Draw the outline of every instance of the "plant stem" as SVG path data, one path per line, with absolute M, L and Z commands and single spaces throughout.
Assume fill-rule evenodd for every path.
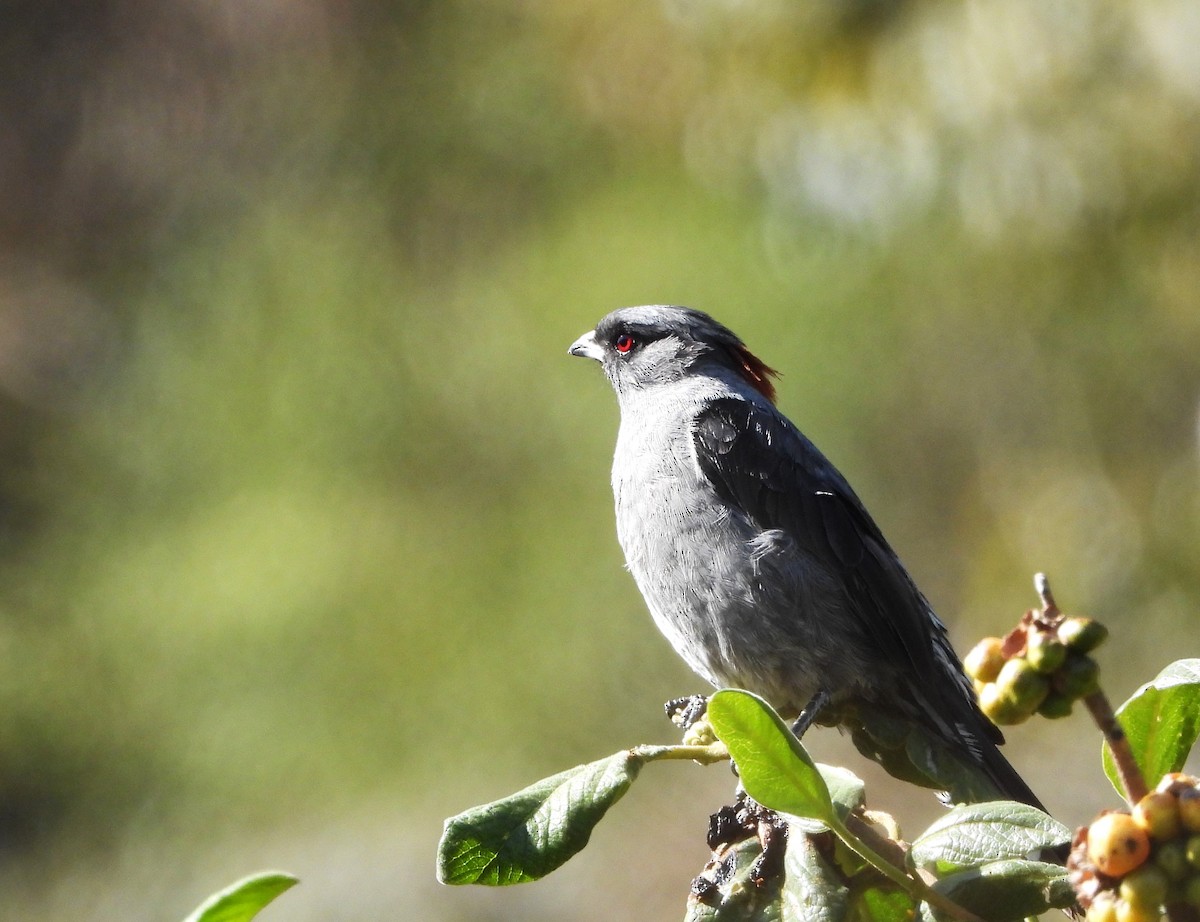
M 904 866 L 904 851 L 895 843 L 881 836 L 865 822 L 859 821 L 851 813 L 845 824 L 838 822 L 829 824 L 833 830 L 852 850 L 912 896 L 949 915 L 964 922 L 986 922 L 982 918 L 933 889 L 923 880 L 909 873 Z M 882 852 L 888 853 L 888 858 L 883 857 Z M 856 827 L 852 832 L 849 825 Z
M 688 760 L 703 764 L 711 764 L 721 761 L 728 761 L 730 756 L 727 748 L 720 740 L 708 745 L 637 745 L 630 750 L 635 756 L 647 762 L 661 760 Z
M 1125 732 L 1119 723 L 1107 697 L 1100 689 L 1082 699 L 1103 734 L 1111 752 L 1128 803 L 1132 806 L 1142 799 L 1148 792 L 1147 784 L 1137 763 Z
M 1098 690 L 1084 697 L 1084 702 L 1109 746 L 1128 803 L 1132 806 L 1142 799 L 1148 792 L 1147 784 L 1137 763 L 1127 737 L 1116 717 L 1109 700 L 1102 690 Z M 1037 573 L 1034 578 L 1035 586 L 1043 605 L 1043 616 L 1050 621 L 1060 617 L 1061 613 L 1056 604 L 1045 573 Z

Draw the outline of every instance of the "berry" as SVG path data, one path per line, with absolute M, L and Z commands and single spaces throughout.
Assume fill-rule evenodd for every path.
M 992 637 L 987 637 L 977 643 L 963 660 L 963 666 L 968 675 L 980 683 L 994 682 L 1006 661 L 1003 651 L 1003 642 L 1000 638 Z
M 1178 811 L 1180 820 L 1183 827 L 1188 833 L 1200 833 L 1200 790 L 1195 787 L 1188 787 L 1178 793 Z
M 1058 639 L 1074 652 L 1087 653 L 1099 646 L 1108 637 L 1108 630 L 1103 624 L 1090 618 L 1080 617 L 1070 617 L 1060 623 L 1057 629 Z
M 1169 793 L 1154 791 L 1144 796 L 1132 810 L 1132 816 L 1135 822 L 1145 830 L 1154 839 L 1162 843 L 1177 838 L 1181 830 L 1180 816 L 1176 797 Z
M 1038 708 L 1037 713 L 1042 716 L 1051 719 L 1065 718 L 1071 714 L 1073 709 L 1074 699 L 1051 690 Z
M 1149 907 L 1119 899 L 1116 903 L 1116 912 L 1117 922 L 1158 922 L 1161 914 L 1158 907 Z
M 1179 841 L 1170 841 L 1155 844 L 1153 860 L 1163 871 L 1171 882 L 1181 882 L 1193 874 L 1193 869 L 1187 860 L 1183 843 Z
M 1001 695 L 1011 698 L 1016 706 L 1024 713 L 1031 714 L 1042 702 L 1050 690 L 1050 683 L 1047 677 L 1038 672 L 1026 659 L 1016 657 L 1005 663 L 995 683 Z
M 1112 891 L 1102 891 L 1095 896 L 1088 908 L 1086 915 L 1086 922 L 1117 922 L 1117 901 L 1115 895 Z
M 1121 899 L 1144 908 L 1157 910 L 1163 903 L 1167 895 L 1169 883 L 1165 873 L 1153 863 L 1147 863 L 1124 876 L 1119 885 L 1119 894 Z
M 1026 658 L 1029 662 L 1038 672 L 1048 675 L 1053 673 L 1062 666 L 1067 656 L 1067 647 L 1054 635 L 1037 631 L 1031 631 L 1027 640 Z
M 1003 690 L 993 681 L 984 685 L 979 694 L 979 705 L 981 710 L 987 718 L 997 725 L 1014 725 L 1022 722 L 1030 716 L 1031 711 L 1022 708 L 1013 696 L 1005 694 Z
M 1096 662 L 1086 655 L 1071 652 L 1053 678 L 1053 689 L 1075 699 L 1083 698 L 1099 689 L 1099 668 Z
M 1103 874 L 1113 877 L 1122 877 L 1143 864 L 1149 855 L 1150 847 L 1149 839 L 1144 829 L 1137 825 L 1129 814 L 1114 812 L 1105 814 L 1092 823 L 1088 830 L 1087 847 L 1088 858 Z
M 1192 867 L 1200 870 L 1200 835 L 1193 835 L 1187 839 L 1184 846 L 1186 859 Z

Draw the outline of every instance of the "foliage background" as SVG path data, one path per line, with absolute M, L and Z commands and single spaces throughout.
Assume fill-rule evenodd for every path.
M 1118 701 L 1172 658 L 1195 654 L 1200 596 L 1200 8 L 1188 0 L 848 0 L 814 5 L 772 0 L 442 0 L 438 2 L 117 0 L 49 4 L 18 0 L 0 10 L 0 514 L 0 888 L 13 918 L 179 919 L 205 894 L 253 869 L 281 865 L 304 880 L 264 920 L 679 918 L 688 880 L 703 862 L 706 818 L 733 790 L 725 770 L 655 765 L 577 860 L 543 884 L 496 893 L 440 888 L 432 877 L 441 817 L 637 741 L 671 739 L 658 703 L 697 687 L 646 617 L 614 541 L 607 477 L 617 408 L 595 368 L 566 358 L 566 345 L 614 306 L 680 302 L 714 312 L 783 372 L 780 404 L 846 472 L 965 648 L 1033 605 L 1031 572 L 1046 568 L 1065 607 L 1105 619 L 1116 639 L 1100 656 Z M 1079 718 L 1011 730 L 1009 754 L 1061 820 L 1078 825 L 1115 798 L 1099 774 L 1096 737 Z M 894 810 L 914 833 L 938 810 L 930 797 L 885 782 L 830 730 L 810 741 L 816 756 L 863 772 L 873 806 Z

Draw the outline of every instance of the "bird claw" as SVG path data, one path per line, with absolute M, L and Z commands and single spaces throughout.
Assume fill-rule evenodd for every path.
M 704 716 L 706 712 L 708 700 L 707 696 L 700 694 L 695 694 L 669 700 L 664 706 L 667 717 L 680 729 L 687 730 Z

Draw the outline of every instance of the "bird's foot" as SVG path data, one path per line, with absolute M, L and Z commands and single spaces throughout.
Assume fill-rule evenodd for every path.
M 831 701 L 831 695 L 822 687 L 816 693 L 806 706 L 802 710 L 792 726 L 792 732 L 799 740 L 804 734 L 820 715 L 822 711 L 827 709 Z
M 664 706 L 668 718 L 681 729 L 687 730 L 704 716 L 706 712 L 708 700 L 707 696 L 700 694 L 696 694 L 669 700 Z

